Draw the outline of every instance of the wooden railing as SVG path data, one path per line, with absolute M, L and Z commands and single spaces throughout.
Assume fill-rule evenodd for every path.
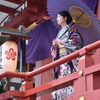
M 0 78 L 7 77 L 13 77 L 22 78 L 25 80 L 22 84 L 21 87 L 21 91 L 8 91 L 0 95 L 0 100 L 7 99 L 11 97 L 16 98 L 16 100 L 36 100 L 36 97 L 42 95 L 46 94 L 58 89 L 66 87 L 70 85 L 74 85 L 74 96 L 69 98 L 64 99 L 67 100 L 100 100 L 100 65 L 100 40 L 96 42 L 81 49 L 62 58 L 44 66 L 33 71 L 25 74 L 26 73 L 10 72 L 4 72 L 0 74 Z M 78 66 L 79 71 L 76 72 L 66 76 L 53 81 L 47 83 L 42 85 L 35 88 L 33 88 L 33 85 L 31 81 L 32 77 L 39 74 L 51 69 L 59 65 L 69 61 L 78 57 L 79 57 L 80 57 L 79 63 Z

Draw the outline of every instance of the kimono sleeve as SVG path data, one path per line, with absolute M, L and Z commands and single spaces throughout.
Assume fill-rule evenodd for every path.
M 81 38 L 79 34 L 77 32 L 73 32 L 71 36 L 67 39 L 68 40 L 64 42 L 64 47 L 68 49 L 72 52 L 73 52 L 81 48 L 82 46 Z

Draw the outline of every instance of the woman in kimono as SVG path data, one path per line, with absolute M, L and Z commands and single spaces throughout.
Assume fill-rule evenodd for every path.
M 70 15 L 67 11 L 62 11 L 58 13 L 57 17 L 57 21 L 58 25 L 60 25 L 62 29 L 59 31 L 57 36 L 56 39 L 54 39 L 52 43 L 53 45 L 51 49 L 51 54 L 53 57 L 53 61 L 54 61 L 69 54 L 78 50 L 83 47 L 83 43 L 82 38 L 78 31 L 73 25 L 70 28 L 70 24 L 72 21 L 72 19 Z M 63 77 L 72 73 L 78 71 L 78 59 L 74 59 L 74 60 L 67 62 L 53 69 L 53 80 Z M 67 87 L 66 87 L 62 89 L 56 90 L 58 91 L 53 91 L 52 94 L 52 100 L 61 100 L 67 98 L 71 96 L 73 96 L 74 92 L 74 88 L 73 86 L 69 86 Z

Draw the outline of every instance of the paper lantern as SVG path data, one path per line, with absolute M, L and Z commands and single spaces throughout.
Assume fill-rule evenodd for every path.
M 14 71 L 12 72 L 16 71 L 17 64 L 18 54 L 18 47 L 16 43 L 17 42 L 11 41 L 6 41 L 1 47 L 1 56 L 0 54 L 1 58 L 1 64 L 0 62 L 2 69 L 0 69 L 0 72 L 9 71 Z

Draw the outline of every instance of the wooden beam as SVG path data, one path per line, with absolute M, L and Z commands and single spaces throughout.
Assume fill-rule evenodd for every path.
M 4 0 L 12 3 L 14 3 L 20 5 L 21 5 L 27 1 L 28 0 Z
M 20 32 L 21 31 L 16 29 L 4 27 L 0 27 L 0 32 L 4 32 L 0 34 L 7 35 L 18 36 L 18 38 L 22 37 L 27 39 L 31 38 L 26 34 L 24 34 Z
M 39 23 L 44 20 L 46 19 L 50 19 L 48 18 L 49 16 L 47 14 L 46 7 L 43 7 L 47 5 L 42 3 L 47 3 L 42 1 L 44 0 L 39 0 L 41 1 L 37 0 L 28 0 L 28 6 L 23 10 L 21 11 L 23 12 L 19 12 L 19 14 L 15 17 L 12 18 L 9 22 L 5 23 L 4 27 L 8 27 L 17 28 L 20 26 L 18 25 L 25 25 L 23 26 L 27 27 L 33 23 L 34 22 Z M 20 0 L 15 0 L 18 1 Z
M 19 13 L 17 16 L 11 19 L 9 22 L 6 23 L 6 24 L 4 25 L 4 27 L 12 27 L 12 28 L 18 28 L 19 27 L 19 25 L 24 25 L 25 27 L 27 27 L 30 25 L 35 21 L 38 19 L 38 16 L 37 16 L 36 12 L 33 11 L 31 14 L 31 13 L 26 10 L 25 8 L 22 12 Z M 30 17 L 32 16 L 33 17 L 35 18 L 31 22 Z M 28 22 L 26 23 L 26 22 Z M 35 16 L 35 17 L 34 16 Z
M 1 5 L 0 6 L 0 11 L 6 13 L 13 14 L 14 13 L 16 9 L 15 9 Z
M 4 25 L 4 27 L 8 27 L 17 28 L 20 26 L 18 25 L 23 25 L 23 22 L 27 19 L 28 20 L 29 19 L 29 15 L 26 10 L 23 10 L 23 11 L 19 13 L 16 17 L 13 18 L 8 22 Z
M 31 13 L 34 12 L 38 13 L 38 10 L 40 5 L 38 3 L 28 2 L 27 4 L 27 8 L 25 9 L 28 9 Z
M 2 94 L 0 94 L 0 100 L 3 100 L 8 99 L 14 97 L 19 97 L 20 99 L 16 99 L 19 100 L 24 100 L 26 99 L 21 99 L 22 98 L 20 97 L 24 97 L 24 92 L 22 91 L 12 90 L 14 91 L 8 91 Z

